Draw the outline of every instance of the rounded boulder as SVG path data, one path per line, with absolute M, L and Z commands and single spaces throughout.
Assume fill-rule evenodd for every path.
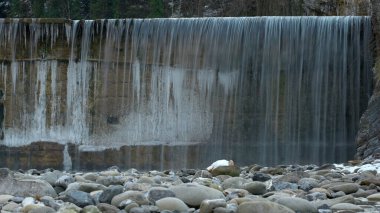
M 201 204 L 203 200 L 224 199 L 225 197 L 222 192 L 212 188 L 197 184 L 189 183 L 185 183 L 187 184 L 182 184 L 170 187 L 169 189 L 176 195 L 176 197 L 183 201 L 188 205 L 190 206 L 199 207 Z

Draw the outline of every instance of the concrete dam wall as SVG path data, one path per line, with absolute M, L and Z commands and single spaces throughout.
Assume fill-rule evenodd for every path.
M 355 139 L 361 115 L 366 108 L 372 89 L 372 55 L 370 45 L 372 37 L 370 17 L 258 17 L 254 18 L 149 19 L 136 19 L 72 21 L 59 19 L 5 19 L 0 21 L 0 75 L 2 131 L 0 157 L 1 165 L 13 168 L 48 167 L 71 169 L 94 169 L 117 165 L 122 167 L 159 168 L 201 167 L 214 160 L 222 158 L 233 159 L 241 164 L 256 163 L 269 164 L 343 162 L 353 157 L 355 150 Z

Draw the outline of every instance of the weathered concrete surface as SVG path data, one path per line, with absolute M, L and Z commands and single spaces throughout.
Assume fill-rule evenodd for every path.
M 220 16 L 255 15 L 369 15 L 373 9 L 374 17 L 374 30 L 377 40 L 377 48 L 380 49 L 380 23 L 380 7 L 380 2 L 372 0 L 372 7 L 369 0 L 348 1 L 304 0 L 290 0 L 278 2 L 272 2 L 261 0 L 246 0 L 225 2 L 227 1 L 199 1 L 209 5 L 209 8 L 199 4 L 199 14 L 181 14 L 185 16 Z M 110 165 L 127 165 L 141 168 L 149 164 L 152 168 L 166 168 L 170 167 L 169 159 L 173 160 L 168 151 L 163 153 L 162 149 L 169 150 L 174 148 L 159 146 L 135 147 L 131 146 L 122 148 L 118 150 L 109 149 L 102 152 L 94 152 L 90 151 L 80 152 L 78 147 L 70 146 L 70 154 L 72 158 L 74 168 L 84 168 L 93 169 L 104 168 Z M 12 168 L 62 168 L 64 146 L 59 144 L 51 145 L 33 145 L 18 148 L 0 147 L 0 158 L 3 165 Z M 380 87 L 378 83 L 368 108 L 361 121 L 361 129 L 358 135 L 358 158 L 364 158 L 380 151 Z M 116 110 L 110 107 L 110 111 L 105 111 L 102 106 L 107 104 L 117 107 L 113 102 L 116 97 L 109 96 L 120 90 L 117 85 L 113 86 L 111 82 L 115 82 L 120 73 L 116 72 L 109 76 L 109 89 L 103 97 L 98 97 L 92 111 L 92 117 L 102 125 L 91 128 L 107 129 L 103 126 L 109 126 L 108 121 L 114 119 L 108 119 L 108 115 L 113 115 Z M 38 52 L 32 55 L 39 58 L 47 54 L 58 60 L 59 70 L 66 70 L 70 48 L 64 39 L 58 37 L 58 41 L 53 48 Z M 9 94 L 5 107 L 8 114 L 4 123 L 5 127 L 13 126 L 17 119 L 11 119 L 13 115 L 17 116 L 18 104 L 8 105 L 12 103 L 17 103 L 17 100 L 13 100 Z M 26 62 L 27 67 L 30 53 L 20 47 L 17 52 L 16 58 Z M 189 154 L 185 159 L 193 164 L 188 165 L 199 165 L 194 160 L 199 148 L 189 148 Z M 61 89 L 61 95 L 65 96 L 64 82 L 68 76 L 63 74 L 58 76 L 58 83 Z M 22 85 L 16 93 L 29 94 L 35 93 L 29 85 Z M 11 55 L 11 49 L 0 51 L 0 55 L 3 60 Z M 46 23 L 65 24 L 71 21 L 51 19 L 53 20 L 45 20 Z M 153 161 L 158 162 L 163 159 L 168 159 L 160 165 L 151 165 Z M 31 19 L 22 19 L 21 22 L 29 23 Z M 95 46 L 92 52 L 96 56 L 98 52 Z M 11 75 L 7 75 L 7 82 L 11 82 Z M 380 73 L 380 66 L 378 66 L 375 72 Z M 29 105 L 34 106 L 32 98 Z M 182 1 L 183 7 L 187 4 Z M 44 47 L 49 44 L 40 44 Z M 147 160 L 145 156 L 151 156 Z M 193 155 L 193 158 L 186 158 Z M 52 96 L 47 94 L 48 98 Z
M 110 148 L 102 150 L 85 149 L 73 144 L 68 144 L 67 154 L 71 161 L 73 170 L 94 170 L 105 169 L 113 165 L 126 169 L 130 168 L 149 169 L 181 168 L 179 166 L 185 163 L 194 169 L 202 163 L 200 157 L 202 150 L 201 144 L 196 144 L 189 146 L 175 146 L 157 145 L 135 146 L 123 146 L 118 149 L 114 149 Z M 5 167 L 12 169 L 22 169 L 26 170 L 31 168 L 40 169 L 52 168 L 62 170 L 64 167 L 64 145 L 52 142 L 35 142 L 29 145 L 20 147 L 12 147 L 0 146 L 0 168 Z M 187 153 L 184 155 L 180 155 L 175 153 Z
M 57 143 L 47 142 L 35 142 L 28 146 L 14 147 L 7 147 L 3 145 L 0 146 L 0 167 L 6 167 L 14 169 L 26 169 L 33 168 L 40 169 L 49 168 L 62 169 L 63 155 L 64 146 Z

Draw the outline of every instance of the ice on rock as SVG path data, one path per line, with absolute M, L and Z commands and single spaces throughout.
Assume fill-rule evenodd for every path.
M 336 169 L 340 171 L 341 171 L 345 170 L 351 172 L 349 173 L 353 173 L 355 172 L 360 173 L 366 171 L 377 171 L 378 174 L 380 171 L 380 161 L 373 161 L 372 163 L 368 163 L 363 165 L 357 166 L 346 166 L 342 164 L 335 164 Z

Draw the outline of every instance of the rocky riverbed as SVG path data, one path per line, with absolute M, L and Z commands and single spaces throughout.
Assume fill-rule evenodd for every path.
M 345 164 L 328 164 L 320 166 L 312 165 L 291 165 L 271 167 L 256 165 L 241 167 L 235 165 L 221 166 L 210 170 L 194 169 L 184 169 L 176 171 L 139 171 L 135 169 L 121 170 L 117 167 L 112 167 L 104 171 L 96 172 L 67 172 L 50 169 L 43 170 L 13 171 L 4 168 L 0 169 L 0 205 L 1 213 L 12 212 L 47 213 L 53 212 L 70 213 L 80 212 L 89 213 L 103 212 L 114 213 L 129 212 L 133 213 L 166 212 L 234 213 L 267 212 L 380 212 L 380 159 L 366 162 L 353 162 Z

